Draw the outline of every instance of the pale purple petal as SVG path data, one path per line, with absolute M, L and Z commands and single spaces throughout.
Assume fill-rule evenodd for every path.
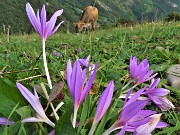
M 46 31 L 46 12 L 45 5 L 43 5 L 41 12 L 41 28 L 42 38 L 45 39 L 48 37 L 45 35 Z
M 146 110 L 142 110 L 140 111 L 132 118 L 131 118 L 129 122 L 136 121 L 140 121 L 140 120 L 144 119 L 144 118 L 157 113 L 156 111 Z
M 129 122 L 129 126 L 135 127 L 135 128 L 139 126 L 143 125 L 149 122 L 152 118 L 148 117 L 147 117 L 139 121 L 137 121 Z
M 90 55 L 88 55 L 85 61 L 88 63 L 89 63 L 90 57 Z
M 38 19 L 37 19 L 35 14 L 34 11 L 29 3 L 27 3 L 26 6 L 26 10 L 28 17 L 30 21 L 37 33 L 41 34 L 41 29 L 39 25 L 38 24 Z
M 148 135 L 152 133 L 151 132 L 155 129 L 157 125 L 160 120 L 161 114 L 155 114 L 151 117 L 153 118 L 146 124 L 139 126 L 136 130 L 136 135 L 142 135 L 140 134 L 144 135 Z
M 84 89 L 81 93 L 80 102 L 81 103 L 87 95 L 92 85 L 95 78 L 98 66 L 98 63 L 96 63 L 93 74 L 92 75 L 90 79 L 86 84 Z
M 61 25 L 61 24 L 65 22 L 63 21 L 61 22 L 55 27 L 51 33 L 48 33 L 47 37 L 48 36 L 49 36 L 55 33 Z
M 160 100 L 162 104 L 158 105 L 161 109 L 161 110 L 166 111 L 171 108 L 175 108 L 171 101 L 170 102 L 167 98 L 163 97 L 165 98 L 161 97 L 159 97 L 159 101 Z
M 69 61 L 68 59 L 66 71 L 66 76 L 67 82 L 70 92 L 71 95 L 74 101 L 74 91 L 71 86 L 71 81 L 72 67 L 70 59 Z
M 26 118 L 22 120 L 23 123 L 30 122 L 44 122 L 44 120 L 43 119 L 39 119 L 35 117 L 29 117 L 31 118 Z
M 132 92 L 132 90 L 134 89 L 130 88 L 126 95 L 126 97 L 124 103 L 124 107 L 125 105 L 126 104 L 129 97 Z
M 0 117 L 0 125 L 9 125 L 14 124 L 14 122 L 10 120 L 5 117 Z
M 143 87 L 143 88 L 137 91 L 126 103 L 125 105 L 124 103 L 124 107 L 122 108 L 124 108 L 133 102 L 135 102 L 137 99 L 143 92 L 146 88 L 147 87 Z
M 121 114 L 119 118 L 119 122 L 122 123 L 126 123 L 128 121 L 134 116 L 143 108 L 144 108 L 144 107 L 146 103 L 145 101 L 136 101 L 132 103 L 127 106 L 123 109 Z
M 164 122 L 159 121 L 156 127 L 157 128 L 164 128 L 168 126 L 168 124 Z
M 42 116 L 46 116 L 42 106 L 40 102 L 37 97 L 32 94 L 28 89 L 21 84 L 17 82 L 16 83 L 16 84 L 21 93 L 31 105 L 38 114 Z
M 159 99 L 160 98 L 152 94 L 147 94 L 148 96 L 155 104 L 160 105 L 162 104 L 161 100 Z
M 49 133 L 47 134 L 49 135 L 55 135 L 55 130 L 54 129 Z
M 55 32 L 59 27 L 63 22 L 59 23 L 59 24 L 54 31 L 54 32 L 52 32 L 56 22 L 58 16 L 59 16 L 63 13 L 63 9 L 61 10 L 56 11 L 47 23 L 46 30 L 46 36 L 49 36 Z
M 155 88 L 157 89 L 153 89 L 155 90 L 153 91 L 156 96 L 164 96 L 168 94 L 169 92 L 169 90 L 162 88 Z
M 94 119 L 96 122 L 97 123 L 101 120 L 104 115 L 109 107 L 110 104 L 112 99 L 114 87 L 114 83 L 112 80 L 108 85 L 107 87 L 101 95 L 99 100 L 98 103 L 97 109 L 95 115 Z
M 74 90 L 74 101 L 75 105 L 80 105 L 81 102 L 80 101 L 81 91 L 83 90 L 83 86 L 82 77 L 80 64 L 78 60 L 76 60 L 73 66 L 71 77 L 71 87 L 73 92 Z
M 152 83 L 147 91 L 154 89 L 158 84 L 160 80 L 160 78 L 156 78 L 158 79 L 154 80 L 154 82 Z

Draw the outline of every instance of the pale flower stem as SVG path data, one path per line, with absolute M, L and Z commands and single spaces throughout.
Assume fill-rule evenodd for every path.
M 76 125 L 76 121 L 77 113 L 79 107 L 74 106 L 74 112 L 73 121 L 72 125 L 73 123 L 73 127 L 74 129 Z
M 112 132 L 118 129 L 119 129 L 121 128 L 116 126 L 117 122 L 115 122 L 110 128 L 105 131 L 102 135 L 108 135 Z
M 89 135 L 93 135 L 94 132 L 96 128 L 97 124 L 98 123 L 93 122 L 92 126 L 88 134 Z
M 135 84 L 133 87 L 130 88 L 133 89 L 139 84 Z M 122 92 L 122 93 L 126 93 L 130 90 L 128 88 L 128 90 Z
M 55 107 L 55 112 L 57 112 L 62 106 L 63 104 L 64 106 L 64 102 L 60 102 L 56 108 Z M 52 116 L 54 115 L 54 112 L 53 112 L 49 115 Z
M 134 80 L 129 80 L 128 83 L 121 89 L 123 90 Z
M 49 119 L 47 123 L 54 128 L 55 126 L 55 124 L 51 121 Z
M 45 48 L 45 41 L 43 38 L 42 42 L 43 52 L 43 58 L 45 71 L 48 83 L 48 84 L 50 88 L 51 89 L 52 89 L 52 85 L 49 73 L 47 65 L 46 55 Z
M 45 95 L 47 100 L 49 99 L 49 97 L 45 87 L 43 83 L 40 84 Z M 59 120 L 59 117 L 56 112 L 52 103 L 50 103 L 50 105 L 52 109 L 55 116 L 56 120 Z

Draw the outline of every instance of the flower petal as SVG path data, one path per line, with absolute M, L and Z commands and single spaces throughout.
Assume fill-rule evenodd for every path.
M 41 19 L 40 17 L 41 21 L 41 29 L 42 37 L 41 38 L 45 39 L 48 37 L 45 35 L 46 31 L 46 12 L 45 5 L 43 5 L 41 12 Z
M 139 90 L 128 100 L 126 104 L 124 104 L 124 107 L 122 108 L 124 108 L 133 102 L 135 102 L 140 95 L 142 94 L 146 87 L 143 88 Z
M 155 89 L 154 90 L 154 94 L 157 96 L 164 96 L 168 94 L 169 92 L 169 90 L 162 88 L 157 88 Z
M 112 80 L 108 85 L 107 87 L 101 95 L 99 100 L 98 103 L 97 109 L 95 114 L 94 121 L 96 121 L 97 124 L 102 118 L 106 112 L 109 107 L 110 104 L 112 99 L 114 87 L 114 83 Z
M 59 25 L 55 28 L 54 32 L 52 32 L 56 22 L 58 16 L 59 16 L 63 13 L 63 9 L 61 10 L 56 11 L 47 23 L 46 30 L 46 36 L 50 36 L 51 34 L 55 33 L 55 32 L 58 28 L 63 22 L 59 23 Z
M 144 107 L 146 103 L 145 101 L 136 101 L 132 103 L 127 106 L 123 109 L 121 114 L 119 118 L 119 122 L 122 123 L 126 123 L 128 121 L 134 116 L 143 108 L 144 108 Z
M 80 100 L 81 92 L 83 88 L 82 88 L 83 86 L 82 77 L 80 64 L 78 60 L 77 59 L 74 63 L 71 76 L 71 87 L 74 92 L 74 101 L 75 105 L 79 105 L 80 104 Z
M 161 114 L 155 114 L 151 117 L 153 118 L 146 124 L 139 126 L 136 130 L 136 134 L 139 135 L 147 135 L 151 134 L 151 132 L 155 129 L 157 125 L 160 120 Z
M 31 118 L 26 118 L 22 120 L 23 123 L 30 122 L 45 122 L 41 119 L 39 119 L 35 117 L 29 117 Z
M 26 6 L 26 10 L 28 17 L 30 21 L 37 33 L 39 33 L 41 36 L 41 29 L 39 25 L 38 24 L 38 19 L 37 19 L 35 14 L 34 11 L 29 3 L 27 3 Z
M 17 82 L 16 83 L 16 84 L 21 93 L 31 105 L 37 113 L 43 117 L 46 117 L 45 113 L 41 104 L 37 97 L 32 94 L 28 89 L 21 84 Z
M 71 62 L 72 61 L 68 60 L 66 70 L 66 76 L 67 82 L 70 92 L 71 95 L 74 101 L 74 92 L 71 86 L 71 81 L 72 67 Z
M 5 117 L 0 117 L 0 125 L 9 125 L 14 124 L 14 122 L 10 120 Z
M 49 36 L 55 33 L 61 25 L 61 24 L 65 22 L 63 21 L 61 22 L 55 27 L 51 33 L 48 33 L 47 37 L 48 36 Z
M 87 95 L 90 89 L 95 78 L 98 66 L 98 63 L 96 63 L 93 73 L 91 77 L 87 83 L 86 84 L 84 89 L 81 93 L 80 102 L 82 102 Z

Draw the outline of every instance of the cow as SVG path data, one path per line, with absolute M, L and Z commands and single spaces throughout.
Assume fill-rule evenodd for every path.
M 98 9 L 96 7 L 88 6 L 84 8 L 81 18 L 79 22 L 74 23 L 76 33 L 78 33 L 78 34 L 82 32 L 84 28 L 89 29 L 91 27 L 92 30 L 95 30 L 95 26 L 98 18 Z

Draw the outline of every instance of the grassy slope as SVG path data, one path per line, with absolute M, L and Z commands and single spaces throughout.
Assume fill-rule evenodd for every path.
M 170 65 L 180 63 L 180 50 L 179 43 L 180 39 L 179 34 L 179 23 L 159 23 L 150 24 L 138 25 L 134 27 L 124 28 L 126 27 L 115 28 L 111 28 L 99 30 L 95 32 L 87 34 L 82 34 L 78 36 L 74 34 L 66 34 L 60 33 L 56 34 L 49 38 L 46 45 L 46 49 L 48 61 L 48 66 L 50 70 L 52 80 L 54 85 L 61 77 L 60 71 L 65 71 L 66 63 L 69 58 L 74 61 L 77 58 L 85 58 L 89 54 L 91 54 L 91 58 L 93 62 L 99 62 L 99 68 L 98 73 L 96 77 L 96 83 L 103 87 L 107 82 L 111 80 L 115 80 L 115 86 L 128 81 L 128 68 L 129 60 L 130 56 L 137 56 L 141 60 L 147 58 L 151 66 L 150 68 L 155 70 L 155 72 L 158 72 L 161 79 L 161 84 L 166 84 L 165 77 L 166 77 L 165 72 Z M 18 70 L 27 69 L 34 67 L 38 67 L 41 73 L 45 74 L 44 73 L 42 58 L 38 56 L 41 54 L 41 45 L 40 38 L 35 34 L 31 35 L 11 36 L 8 44 L 3 36 L 0 37 L 0 71 L 3 67 L 7 66 L 6 71 Z M 4 75 L 4 77 L 9 79 L 12 81 L 40 74 L 39 72 L 35 71 L 25 72 Z M 162 118 L 170 124 L 170 126 L 174 126 L 179 121 L 171 117 L 168 113 L 164 112 L 165 116 Z M 45 78 L 41 77 L 41 78 L 24 81 L 22 83 L 39 84 L 41 81 L 46 82 Z M 176 106 L 179 106 L 178 101 L 180 98 L 175 92 L 171 91 L 171 98 L 173 102 Z M 61 57 L 57 58 L 52 55 L 53 50 L 61 51 Z M 82 48 L 82 52 L 77 54 L 75 50 L 78 48 Z M 177 117 L 180 115 L 177 107 Z
M 61 61 L 65 62 L 72 55 L 79 57 L 86 56 L 91 53 L 93 61 L 99 61 L 102 66 L 107 60 L 111 59 L 115 64 L 111 63 L 107 65 L 117 68 L 120 68 L 122 62 L 128 64 L 129 57 L 136 55 L 140 60 L 147 58 L 150 62 L 150 64 L 158 70 L 162 70 L 163 71 L 167 69 L 169 65 L 174 64 L 180 63 L 179 56 L 178 52 L 180 51 L 179 44 L 179 37 L 178 33 L 179 29 L 178 23 L 174 24 L 152 23 L 154 24 L 150 24 L 138 25 L 134 27 L 124 28 L 126 27 L 118 28 L 112 28 L 100 30 L 89 34 L 82 34 L 78 36 L 74 34 L 61 34 L 63 33 L 56 34 L 48 39 L 46 47 L 47 47 L 47 53 L 48 57 L 52 58 L 51 63 Z M 9 64 L 9 70 L 22 68 L 22 65 L 29 67 L 34 63 L 35 59 L 37 59 L 41 52 L 41 47 L 40 38 L 36 35 L 24 35 L 20 36 L 11 36 L 9 44 L 5 43 L 5 39 L 3 37 L 0 39 L 1 47 L 1 61 L 0 67 L 1 69 L 5 64 Z M 61 52 L 62 56 L 60 59 L 57 59 L 52 56 L 52 52 L 55 49 Z M 77 55 L 74 53 L 77 48 L 82 48 L 82 52 Z M 68 48 L 64 51 L 63 46 L 66 44 Z M 164 72 L 161 73 L 162 77 L 164 78 Z M 64 68 L 64 65 L 56 68 Z M 39 61 L 36 66 L 42 62 Z M 18 58 L 21 62 L 17 62 Z M 158 69 L 160 65 L 162 69 Z M 57 72 L 56 70 L 53 72 Z M 54 69 L 54 67 L 51 68 Z

